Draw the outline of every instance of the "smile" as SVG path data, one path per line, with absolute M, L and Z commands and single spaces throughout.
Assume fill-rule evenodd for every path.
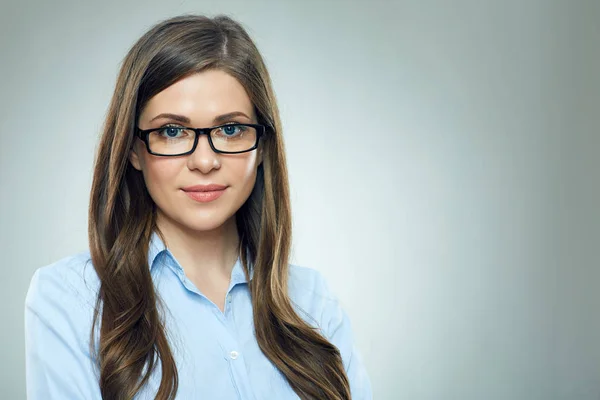
M 217 199 L 224 193 L 226 189 L 221 190 L 207 191 L 183 191 L 187 196 L 193 200 L 204 203 L 213 201 Z

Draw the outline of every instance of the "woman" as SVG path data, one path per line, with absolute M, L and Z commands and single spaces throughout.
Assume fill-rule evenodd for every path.
M 317 270 L 288 264 L 291 235 L 289 192 L 281 125 L 270 78 L 257 48 L 242 27 L 228 17 L 187 16 L 173 17 L 154 26 L 138 40 L 124 59 L 104 127 L 95 164 L 89 211 L 89 250 L 39 269 L 33 277 L 26 300 L 27 393 L 29 399 L 216 399 L 371 399 L 370 381 L 353 344 L 349 319 Z

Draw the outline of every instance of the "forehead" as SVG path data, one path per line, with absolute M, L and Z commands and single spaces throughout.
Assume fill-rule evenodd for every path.
M 194 126 L 206 126 L 213 122 L 213 117 L 235 111 L 241 111 L 254 119 L 253 105 L 246 91 L 238 80 L 225 72 L 220 70 L 208 70 L 193 74 L 178 81 L 157 94 L 148 101 L 140 115 L 140 122 L 146 123 L 159 113 L 172 113 L 187 116 Z

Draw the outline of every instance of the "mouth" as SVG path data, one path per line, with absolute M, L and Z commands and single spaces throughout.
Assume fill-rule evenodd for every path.
M 199 202 L 204 203 L 210 202 L 215 200 L 222 196 L 227 188 L 227 186 L 214 184 L 208 185 L 198 185 L 190 187 L 182 188 L 183 192 L 190 198 L 195 201 Z
M 189 192 L 205 192 L 218 191 L 226 189 L 227 187 L 226 185 L 214 184 L 208 184 L 206 185 L 199 185 L 189 186 L 181 189 L 184 191 Z

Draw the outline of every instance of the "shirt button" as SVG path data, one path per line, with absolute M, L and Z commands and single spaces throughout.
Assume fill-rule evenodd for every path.
M 227 300 L 230 304 L 232 299 L 231 295 L 230 293 L 227 297 Z
M 236 351 L 231 351 L 230 354 L 230 358 L 234 360 L 237 359 L 238 355 L 238 352 Z

